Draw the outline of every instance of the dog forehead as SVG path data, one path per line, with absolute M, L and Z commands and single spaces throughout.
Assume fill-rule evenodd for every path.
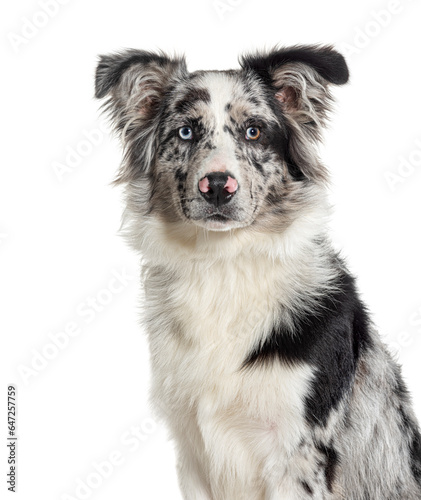
M 218 121 L 222 122 L 226 120 L 228 113 L 233 118 L 241 121 L 251 115 L 261 113 L 267 106 L 264 92 L 258 82 L 246 77 L 238 71 L 203 71 L 190 74 L 190 82 L 179 83 L 173 105 L 175 113 L 187 115 L 192 114 L 200 114 L 203 118 L 212 116 Z
M 241 84 L 240 86 L 241 79 L 235 73 L 229 72 L 221 72 L 211 71 L 203 74 L 202 79 L 202 84 L 207 90 L 209 94 L 212 107 L 215 111 L 226 111 L 231 106 L 233 102 L 241 98 Z

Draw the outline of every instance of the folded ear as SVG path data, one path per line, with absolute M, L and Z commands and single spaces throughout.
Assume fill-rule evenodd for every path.
M 128 180 L 130 176 L 130 170 L 136 168 L 140 171 L 146 171 L 154 155 L 152 138 L 158 124 L 157 117 L 161 103 L 172 82 L 185 76 L 187 72 L 184 58 L 170 58 L 163 53 L 155 53 L 131 49 L 114 54 L 101 56 L 96 70 L 95 85 L 95 98 L 109 97 L 103 106 L 109 114 L 115 129 L 119 133 L 126 148 L 126 156 L 123 163 L 118 181 Z
M 288 48 L 275 50 L 265 55 L 260 54 L 253 56 L 244 56 L 239 62 L 244 69 L 250 69 L 257 73 L 265 82 L 270 84 L 275 91 L 275 96 L 282 105 L 284 111 L 299 123 L 304 125 L 308 124 L 312 128 L 316 124 L 322 125 L 330 104 L 331 97 L 328 91 L 329 84 L 341 85 L 348 81 L 349 73 L 344 57 L 329 46 L 296 46 Z
M 110 97 L 109 104 L 117 112 L 124 110 L 133 111 L 133 108 L 144 116 L 150 115 L 161 100 L 171 80 L 184 75 L 187 71 L 184 58 L 169 58 L 163 53 L 158 54 L 133 49 L 129 49 L 122 52 L 110 55 L 100 56 L 100 60 L 96 70 L 95 87 L 95 97 L 99 98 Z
M 242 67 L 257 74 L 263 82 L 269 86 L 274 96 L 290 126 L 290 146 L 292 158 L 307 177 L 324 177 L 324 170 L 321 164 L 318 172 L 310 166 L 313 162 L 308 146 L 309 141 L 313 143 L 321 139 L 321 130 L 325 125 L 333 100 L 329 88 L 330 84 L 341 85 L 346 83 L 349 78 L 349 72 L 344 57 L 329 46 L 294 46 L 289 48 L 277 49 L 265 54 L 261 54 L 244 56 L 240 61 Z

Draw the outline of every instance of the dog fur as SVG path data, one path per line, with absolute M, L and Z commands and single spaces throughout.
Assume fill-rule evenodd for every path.
M 124 147 L 124 157 L 116 182 L 125 186 L 126 205 L 122 230 L 133 248 L 141 253 L 145 302 L 142 317 L 149 339 L 152 368 L 152 402 L 168 427 L 177 449 L 179 485 L 186 500 L 340 500 L 421 500 L 421 437 L 400 369 L 382 344 L 343 260 L 333 251 L 325 229 L 329 210 L 326 200 L 327 171 L 318 158 L 316 149 L 333 101 L 329 86 L 347 83 L 349 73 L 344 58 L 329 46 L 295 46 L 242 57 L 239 70 L 188 72 L 184 58 L 135 50 L 100 57 L 96 75 L 96 98 L 106 98 L 105 106 Z M 221 191 L 229 201 L 212 203 L 199 184 L 217 174 L 230 178 L 236 192 Z

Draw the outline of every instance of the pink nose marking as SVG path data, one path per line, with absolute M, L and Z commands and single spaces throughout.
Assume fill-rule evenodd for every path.
M 203 179 L 199 181 L 199 187 L 200 191 L 204 193 L 208 192 L 210 188 L 209 187 L 209 181 L 207 177 L 204 177 Z
M 229 176 L 228 175 L 228 179 L 225 185 L 224 184 L 224 189 L 230 193 L 232 193 L 236 191 L 238 187 L 238 185 L 237 181 Z
M 225 182 L 224 189 L 229 193 L 233 193 L 238 189 L 238 185 L 237 181 L 229 176 L 228 177 L 226 184 Z M 199 181 L 199 190 L 203 193 L 207 193 L 210 189 L 209 185 L 209 181 L 207 177 L 205 177 Z

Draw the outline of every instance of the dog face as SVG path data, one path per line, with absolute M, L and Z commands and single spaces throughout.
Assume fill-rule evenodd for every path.
M 268 195 L 275 196 L 276 177 L 282 179 L 286 174 L 283 170 L 283 153 L 286 141 L 286 127 L 277 118 L 257 81 L 236 73 L 222 72 L 207 72 L 190 75 L 188 84 L 181 82 L 175 88 L 172 98 L 167 100 L 164 113 L 169 119 L 160 121 L 159 142 L 155 167 L 161 181 L 157 199 L 165 199 L 165 193 L 169 194 L 177 216 L 212 230 L 223 230 L 252 224 L 265 204 L 269 205 Z
M 327 116 L 331 99 L 329 84 L 342 84 L 348 80 L 348 71 L 343 57 L 329 47 L 294 47 L 259 55 L 242 57 L 240 70 L 187 72 L 184 59 L 170 58 L 164 55 L 131 50 L 115 55 L 102 57 L 98 66 L 96 80 L 96 97 L 110 96 L 106 105 L 125 146 L 125 155 L 117 182 L 122 182 L 134 188 L 142 182 L 145 211 L 169 224 L 182 222 L 214 231 L 222 231 L 250 226 L 274 230 L 282 228 L 311 198 L 310 191 L 325 181 L 326 175 L 314 149 Z

